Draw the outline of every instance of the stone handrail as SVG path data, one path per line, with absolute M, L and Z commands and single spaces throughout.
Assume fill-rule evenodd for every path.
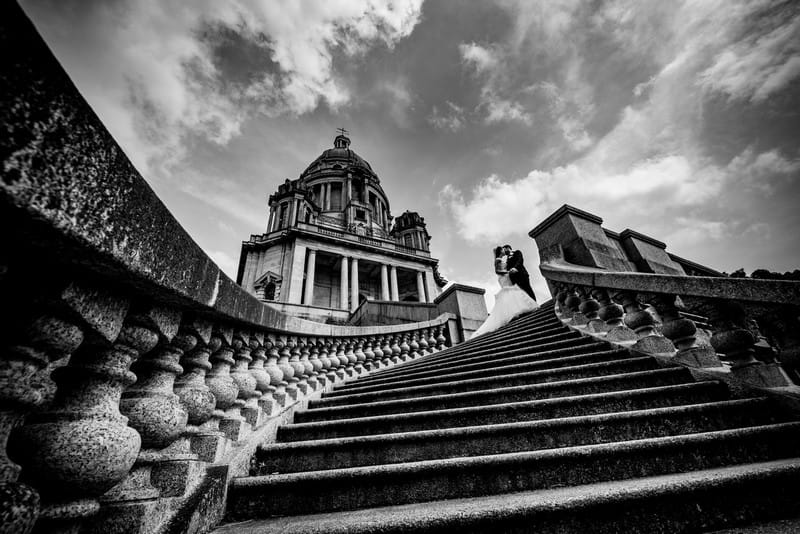
M 246 469 L 248 454 L 293 411 L 341 381 L 441 350 L 448 344 L 453 314 L 414 324 L 363 328 L 322 324 L 295 318 L 264 305 L 229 279 L 196 244 L 149 187 L 89 107 L 15 2 L 3 2 L 0 11 L 0 46 L 4 50 L 0 94 L 3 134 L 0 138 L 0 222 L 4 229 L 0 251 L 0 291 L 6 304 L 1 325 L 5 345 L 0 360 L 0 514 L 3 532 L 155 532 L 171 521 L 188 523 L 186 508 L 223 498 L 226 477 Z M 222 490 L 209 487 L 223 466 Z M 199 207 L 214 215 L 213 205 Z M 213 526 L 214 516 L 202 519 Z
M 800 384 L 798 350 L 800 335 L 798 320 L 800 309 L 800 282 L 628 272 L 576 265 L 556 258 L 539 265 L 543 276 L 557 289 L 556 310 L 562 318 L 577 327 L 614 342 L 633 345 L 636 350 L 669 356 L 685 365 L 729 371 L 748 385 L 763 388 L 797 388 L 792 382 Z M 691 318 L 709 318 L 704 324 L 710 331 L 701 330 Z

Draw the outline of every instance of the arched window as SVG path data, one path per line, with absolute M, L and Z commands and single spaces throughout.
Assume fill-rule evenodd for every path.
M 275 300 L 276 285 L 272 280 L 265 287 L 264 294 L 264 298 L 271 301 Z

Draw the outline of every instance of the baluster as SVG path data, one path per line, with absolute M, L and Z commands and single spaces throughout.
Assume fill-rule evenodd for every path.
M 575 316 L 579 313 L 579 308 L 581 300 L 574 289 L 571 288 L 567 290 L 562 309 L 562 319 L 567 319 L 574 320 Z
M 273 400 L 270 395 L 270 376 L 264 367 L 267 358 L 264 343 L 264 335 L 260 333 L 254 333 L 250 338 L 250 353 L 252 360 L 249 370 L 256 383 L 256 390 L 258 394 L 252 401 L 258 409 L 261 415 L 265 418 L 272 415 L 273 406 Z
M 679 311 L 675 304 L 676 295 L 657 295 L 654 301 L 654 307 L 662 321 L 661 333 L 672 342 L 676 349 L 675 360 L 693 367 L 718 367 L 722 365 L 714 350 L 710 347 L 702 347 L 698 345 L 696 337 L 697 329 L 694 321 L 680 316 Z
M 132 470 L 123 481 L 100 498 L 103 505 L 98 515 L 92 522 L 92 531 L 99 531 L 127 529 L 134 531 L 148 530 L 156 516 L 157 500 L 162 492 L 151 483 L 151 473 L 158 462 L 170 460 L 170 453 L 175 454 L 185 453 L 178 458 L 197 459 L 191 450 L 161 452 L 178 439 L 185 429 L 188 416 L 173 388 L 175 378 L 184 371 L 178 363 L 183 352 L 179 344 L 172 344 L 180 323 L 180 313 L 174 310 L 158 308 L 132 311 L 125 323 L 144 329 L 149 337 L 153 337 L 158 344 L 155 349 L 146 353 L 140 351 L 142 357 L 131 366 L 137 377 L 137 381 L 122 393 L 120 403 L 120 412 L 128 418 L 128 424 L 138 432 L 141 438 L 142 447 Z
M 327 380 L 324 373 L 325 369 L 324 364 L 320 357 L 320 352 L 323 346 L 320 340 L 314 339 L 313 338 L 309 340 L 310 348 L 310 353 L 309 360 L 313 368 L 312 377 L 316 389 L 322 389 L 326 388 Z
M 373 348 L 374 344 L 374 336 L 366 339 L 365 347 L 363 352 L 365 356 L 365 367 L 368 371 L 372 371 L 378 368 L 378 365 L 376 361 L 377 357 Z
M 420 346 L 418 342 L 418 335 L 416 331 L 410 334 L 409 350 L 409 354 L 412 359 L 416 359 L 420 357 Z
M 277 346 L 279 353 L 278 367 L 283 374 L 283 379 L 286 383 L 285 389 L 286 399 L 284 406 L 292 405 L 298 398 L 298 385 L 299 380 L 295 375 L 296 371 L 294 366 L 290 364 L 290 359 L 291 355 L 290 348 L 288 344 L 288 339 L 284 336 L 280 336 L 277 340 Z
M 381 341 L 382 345 L 381 350 L 383 354 L 383 358 L 381 362 L 382 367 L 390 367 L 393 363 L 393 353 L 389 336 L 382 336 Z
M 354 355 L 356 359 L 354 370 L 358 376 L 364 375 L 367 371 L 363 363 L 366 361 L 366 356 L 363 350 L 363 339 L 358 338 L 355 343 Z
M 0 517 L 2 521 L 0 532 L 26 534 L 32 529 L 40 510 L 40 496 L 31 486 L 18 482 L 21 467 L 12 462 L 6 455 L 8 440 L 12 429 L 19 425 L 26 413 L 43 402 L 42 390 L 33 387 L 31 380 L 35 373 L 43 371 L 51 363 L 68 358 L 83 341 L 83 332 L 78 326 L 47 313 L 33 320 L 26 326 L 11 324 L 3 325 L 8 328 L 5 338 L 10 341 L 0 358 Z M 23 332 L 19 338 L 17 332 Z
M 411 356 L 409 355 L 410 347 L 408 341 L 408 336 L 407 332 L 400 335 L 401 342 L 399 346 L 401 352 L 400 355 L 400 361 L 407 361 L 411 360 Z
M 606 331 L 606 340 L 622 343 L 634 341 L 637 339 L 635 332 L 623 324 L 624 311 L 623 307 L 614 302 L 606 289 L 598 288 L 593 290 L 593 294 L 600 304 L 600 308 L 598 311 L 598 318 L 605 322 L 604 326 L 597 325 L 596 331 Z
M 604 329 L 605 323 L 599 319 L 600 303 L 593 297 L 591 288 L 583 287 L 580 292 L 581 303 L 579 306 L 579 313 L 585 320 L 585 325 L 588 331 L 595 332 L 598 328 L 604 333 Z
M 440 351 L 446 349 L 447 339 L 445 336 L 445 328 L 442 324 L 436 328 L 437 333 L 436 342 L 437 349 Z
M 187 349 L 180 361 L 185 373 L 176 380 L 174 389 L 188 415 L 186 432 L 192 451 L 198 454 L 200 460 L 212 463 L 219 461 L 224 453 L 225 445 L 224 433 L 219 430 L 219 423 L 223 411 L 215 411 L 216 399 L 206 383 L 206 375 L 212 368 L 209 357 L 222 345 L 219 338 L 211 338 L 212 324 L 204 321 L 196 320 L 184 323 L 177 337 L 192 339 L 186 341 L 187 345 L 195 345 L 194 350 Z
M 250 342 L 250 334 L 242 331 L 237 331 L 234 335 L 232 346 L 234 350 L 234 358 L 235 364 L 231 372 L 231 377 L 237 385 L 238 393 L 236 402 L 245 421 L 252 429 L 260 424 L 260 411 L 257 400 L 261 397 L 261 393 L 257 391 L 257 383 L 249 368 L 252 361 Z M 246 426 L 244 432 L 248 431 Z
M 392 355 L 391 360 L 393 364 L 397 364 L 403 361 L 400 357 L 401 353 L 400 342 L 401 341 L 399 336 L 395 334 L 391 336 L 391 351 Z
M 229 328 L 219 328 L 214 331 L 212 338 L 218 348 L 212 354 L 210 358 L 212 369 L 206 374 L 206 383 L 216 399 L 216 406 L 215 415 L 219 421 L 219 428 L 230 441 L 238 441 L 242 438 L 244 421 L 241 416 L 239 403 L 237 405 L 238 387 L 230 373 L 231 369 L 236 363 L 233 357 L 234 350 L 231 345 L 233 338 L 233 330 Z
M 277 337 L 268 333 L 265 343 L 267 353 L 267 361 L 265 365 L 265 369 L 270 378 L 270 383 L 268 390 L 276 403 L 272 410 L 276 411 L 287 405 L 287 390 L 288 383 L 284 378 L 284 374 L 283 370 L 278 364 L 280 356 Z
M 434 327 L 429 330 L 430 336 L 428 339 L 428 344 L 430 352 L 433 353 L 438 352 L 438 341 L 436 335 L 436 331 Z
M 298 338 L 294 337 L 289 337 L 287 341 L 287 347 L 290 353 L 289 365 L 294 369 L 294 377 L 297 381 L 296 386 L 299 395 L 307 396 L 309 393 L 308 377 L 306 375 L 306 367 L 300 360 L 300 355 L 301 355 Z
M 355 344 L 353 339 L 346 342 L 346 348 L 345 357 L 347 361 L 345 371 L 348 377 L 354 377 L 358 376 L 355 366 L 358 361 L 354 353 L 353 348 Z
M 428 334 L 428 329 L 424 329 L 420 331 L 418 345 L 419 343 L 419 351 L 421 356 L 424 356 L 430 353 L 429 345 L 427 340 Z
M 345 343 L 343 339 L 335 339 L 336 352 L 336 356 L 338 363 L 336 370 L 337 381 L 343 381 L 347 377 L 346 368 L 347 364 L 348 366 L 349 361 L 345 354 Z
M 127 419 L 119 411 L 119 403 L 123 388 L 136 380 L 129 367 L 141 355 L 154 347 L 158 339 L 156 334 L 138 325 L 122 324 L 129 304 L 102 293 L 72 285 L 59 297 L 81 321 L 81 330 L 93 332 L 72 355 L 68 364 L 53 371 L 52 377 L 58 387 L 50 408 L 29 416 L 24 426 L 14 429 L 9 442 L 10 456 L 22 466 L 21 479 L 38 490 L 42 498 L 43 506 L 35 528 L 39 532 L 76 532 L 87 518 L 99 511 L 99 497 L 123 479 L 133 466 L 141 446 L 139 434 L 127 424 Z M 64 335 L 74 335 L 65 324 Z
M 300 357 L 300 362 L 304 367 L 304 376 L 310 392 L 316 391 L 318 389 L 319 385 L 315 377 L 314 370 L 314 366 L 311 362 L 310 357 L 310 350 L 308 339 L 302 338 L 299 343 Z
M 751 385 L 762 387 L 784 387 L 790 385 L 790 381 L 778 364 L 774 363 L 765 364 L 754 357 L 755 351 L 756 335 L 748 328 L 746 311 L 739 304 L 729 301 L 714 301 L 710 317 L 715 330 L 711 338 L 711 343 L 721 359 L 729 364 L 733 375 Z
M 558 289 L 554 297 L 555 303 L 554 308 L 556 315 L 560 318 L 566 318 L 562 316 L 566 310 L 565 300 L 568 295 L 565 284 L 560 283 L 556 283 L 555 286 Z
M 318 342 L 319 348 L 320 360 L 322 363 L 322 370 L 320 374 L 321 383 L 323 383 L 326 388 L 335 382 L 335 375 L 334 370 L 335 366 L 330 354 L 331 348 L 330 338 L 320 338 Z
M 675 349 L 671 342 L 663 336 L 657 333 L 655 329 L 655 321 L 651 313 L 647 312 L 639 302 L 634 292 L 622 291 L 614 295 L 614 299 L 620 302 L 625 312 L 623 323 L 635 333 L 638 339 L 631 347 L 634 350 L 651 354 L 673 354 Z
M 336 373 L 339 363 L 339 361 L 335 354 L 336 350 L 335 345 L 330 338 L 325 338 L 323 342 L 322 357 L 323 362 L 325 362 L 325 376 L 328 383 L 332 385 L 335 384 L 338 379 Z

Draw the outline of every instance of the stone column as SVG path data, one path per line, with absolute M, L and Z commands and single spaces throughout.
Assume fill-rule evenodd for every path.
M 393 301 L 399 301 L 399 294 L 397 278 L 397 268 L 394 266 L 390 266 L 390 281 L 391 295 L 390 299 Z
M 314 284 L 315 278 L 316 250 L 307 249 L 308 256 L 306 273 L 306 277 L 304 297 L 304 305 L 313 305 Z
M 297 216 L 297 199 L 292 199 L 289 203 L 289 222 L 288 226 L 292 227 L 295 226 L 297 220 L 296 216 Z
M 358 258 L 352 258 L 350 268 L 351 266 L 351 296 L 350 311 L 354 311 L 357 307 L 359 303 L 359 286 L 358 263 Z
M 381 266 L 381 278 L 382 300 L 386 301 L 390 300 L 390 293 L 388 275 L 388 269 L 387 265 L 383 264 Z
M 348 292 L 349 288 L 348 277 L 348 258 L 345 256 L 341 256 L 340 283 L 340 308 L 347 310 L 349 309 L 348 301 Z
M 417 271 L 417 281 L 418 301 L 422 303 L 426 302 L 425 287 L 424 288 L 423 271 Z

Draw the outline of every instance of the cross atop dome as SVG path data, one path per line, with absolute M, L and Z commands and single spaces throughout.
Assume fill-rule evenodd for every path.
M 342 148 L 346 149 L 349 148 L 350 140 L 347 136 L 349 132 L 345 129 L 340 127 L 336 130 L 340 133 L 336 137 L 334 141 L 334 148 Z

